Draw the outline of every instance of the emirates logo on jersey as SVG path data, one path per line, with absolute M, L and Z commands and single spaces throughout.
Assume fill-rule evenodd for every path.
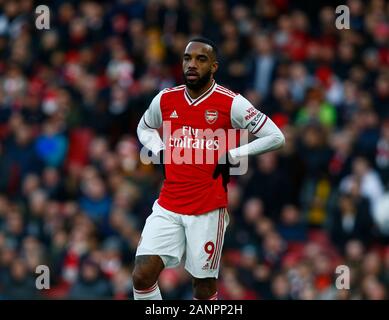
M 207 122 L 207 123 L 211 124 L 215 123 L 218 117 L 218 111 L 214 110 L 206 110 L 205 113 L 205 119 Z

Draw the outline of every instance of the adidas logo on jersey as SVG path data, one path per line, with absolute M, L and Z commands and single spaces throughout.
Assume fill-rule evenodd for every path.
M 170 118 L 178 118 L 178 114 L 177 114 L 176 110 L 175 110 L 171 113 Z
M 202 268 L 202 270 L 208 270 L 209 269 L 209 265 L 207 262 Z

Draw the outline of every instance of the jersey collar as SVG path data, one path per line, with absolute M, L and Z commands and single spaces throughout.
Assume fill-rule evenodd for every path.
M 196 106 L 206 99 L 210 96 L 211 96 L 216 87 L 216 83 L 214 79 L 212 83 L 212 84 L 208 90 L 201 95 L 195 99 L 191 98 L 187 90 L 187 88 L 185 85 L 184 96 L 187 102 L 190 106 Z

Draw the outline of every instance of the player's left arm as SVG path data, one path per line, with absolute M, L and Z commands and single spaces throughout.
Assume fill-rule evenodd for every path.
M 162 91 L 154 97 L 148 108 L 143 115 L 138 124 L 137 131 L 138 138 L 141 143 L 146 147 L 154 153 L 152 154 L 158 155 L 161 150 L 165 149 L 165 146 L 161 138 L 157 129 L 162 126 L 162 115 L 160 105 L 160 101 L 163 91 Z
M 231 122 L 233 127 L 237 129 L 248 129 L 256 138 L 256 139 L 247 144 L 231 150 L 229 152 L 230 157 L 234 160 L 237 160 L 241 157 L 260 154 L 279 149 L 285 145 L 285 138 L 282 132 L 270 118 L 265 114 L 256 109 L 247 99 L 240 95 L 237 95 L 234 99 L 231 109 Z

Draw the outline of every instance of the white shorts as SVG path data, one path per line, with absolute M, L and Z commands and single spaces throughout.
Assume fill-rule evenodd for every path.
M 186 215 L 178 214 L 163 208 L 155 201 L 152 209 L 152 213 L 147 219 L 137 249 L 136 256 L 145 255 L 156 255 L 160 256 L 166 268 L 173 268 L 179 265 L 185 252 L 185 268 L 194 278 L 218 278 L 220 260 L 226 228 L 229 223 L 229 218 L 226 208 L 217 209 L 208 213 L 199 215 Z

